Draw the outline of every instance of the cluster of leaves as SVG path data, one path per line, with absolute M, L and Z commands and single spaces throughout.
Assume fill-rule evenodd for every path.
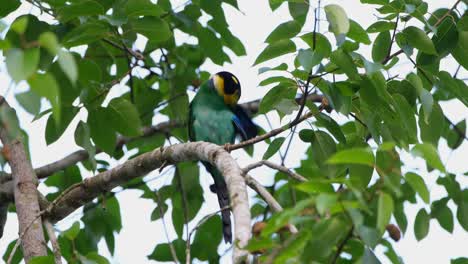
M 271 190 L 281 205 L 287 207 L 283 212 L 270 215 L 264 202 L 259 202 L 252 207 L 252 213 L 258 220 L 266 222 L 248 247 L 251 252 L 261 253 L 260 261 L 274 257 L 277 264 L 293 260 L 304 263 L 312 259 L 321 263 L 348 263 L 362 261 L 366 263 L 380 263 L 372 251 L 379 245 L 385 248 L 385 254 L 392 263 L 402 263 L 392 246 L 391 238 L 398 240 L 407 230 L 408 223 L 404 204 L 418 202 L 417 196 L 426 204 L 418 211 L 414 226 L 415 237 L 420 240 L 427 236 L 431 219 L 436 220 L 450 234 L 454 229 L 454 211 L 461 226 L 468 232 L 467 201 L 468 189 L 461 187 L 457 176 L 448 172 L 439 158 L 438 149 L 441 138 L 454 151 L 466 140 L 466 120 L 454 125 L 447 119 L 440 105 L 441 101 L 458 100 L 468 107 L 466 82 L 456 77 L 459 70 L 468 69 L 466 54 L 468 13 L 459 11 L 463 3 L 454 1 L 455 7 L 442 8 L 429 13 L 427 3 L 421 0 L 361 0 L 362 4 L 371 4 L 378 13 L 378 20 L 365 29 L 347 16 L 346 11 L 338 5 L 326 5 L 323 9 L 329 25 L 329 36 L 318 32 L 300 33 L 305 28 L 312 28 L 314 24 L 305 19 L 310 6 L 302 1 L 270 1 L 272 11 L 287 3 L 292 20 L 283 23 L 274 29 L 266 39 L 267 46 L 256 59 L 255 64 L 263 63 L 287 54 L 295 54 L 293 70 L 287 63 L 260 68 L 259 73 L 270 74 L 259 84 L 263 86 L 272 85 L 260 104 L 260 113 L 277 112 L 281 118 L 288 117 L 301 107 L 296 103 L 296 94 L 301 91 L 307 95 L 312 91 L 323 96 L 334 111 L 348 117 L 345 122 L 341 117 L 339 123 L 328 114 L 320 112 L 314 104 L 306 103 L 309 110 L 315 113 L 316 120 L 312 129 L 304 128 L 299 131 L 300 140 L 309 145 L 306 157 L 296 171 L 308 179 L 305 183 L 294 183 L 284 173 L 278 172 Z M 410 153 L 425 160 L 429 172 L 433 171 L 439 185 L 445 188 L 446 196 L 432 202 L 427 185 L 429 174 L 424 170 L 408 169 L 400 158 L 401 153 Z M 283 137 L 273 140 L 265 154 L 266 159 L 286 142 Z M 395 73 L 400 61 L 414 64 L 415 71 Z M 297 225 L 300 233 L 288 236 L 283 230 L 288 223 Z M 457 73 L 451 75 L 442 65 L 447 62 L 458 66 Z M 365 48 L 371 49 L 371 59 L 362 54 Z M 315 24 L 319 20 L 316 9 Z M 391 224 L 393 218 L 398 226 Z
M 15 91 L 15 100 L 36 119 L 48 119 L 44 135 L 47 145 L 56 142 L 68 128 L 73 130 L 75 143 L 89 153 L 89 160 L 82 162 L 86 170 L 100 172 L 109 169 L 109 158 L 120 159 L 124 153 L 123 147 L 118 145 L 119 136 L 135 138 L 125 145 L 125 150 L 136 150 L 135 156 L 166 144 L 166 135 L 160 133 L 149 137 L 141 137 L 143 128 L 168 119 L 179 124 L 165 132 L 181 141 L 187 141 L 186 130 L 183 126 L 188 113 L 188 91 L 195 88 L 209 77 L 209 73 L 200 70 L 200 66 L 208 59 L 219 65 L 230 61 L 228 50 L 238 56 L 246 55 L 245 48 L 238 38 L 231 33 L 222 8 L 238 8 L 236 0 L 203 0 L 189 1 L 181 5 L 175 5 L 169 0 L 109 0 L 104 1 L 90 0 L 37 0 L 27 2 L 37 15 L 30 14 L 19 16 L 9 25 L 0 20 L 1 31 L 0 48 L 5 58 L 7 70 L 14 84 L 26 82 L 28 89 L 24 91 Z M 115 247 L 114 235 L 122 229 L 119 204 L 113 193 L 106 193 L 98 202 L 85 206 L 82 219 L 60 235 L 59 240 L 64 258 L 70 263 L 108 263 L 97 252 L 97 242 L 104 239 L 112 255 Z M 179 188 L 184 188 L 188 203 L 188 221 L 192 220 L 198 213 L 204 201 L 197 171 L 197 164 L 178 164 L 173 183 L 158 190 L 159 200 L 142 179 L 128 183 L 125 188 L 134 188 L 144 191 L 142 197 L 153 200 L 157 206 L 151 216 L 151 220 L 155 221 L 168 211 L 168 204 L 172 205 L 172 217 L 174 228 L 179 238 L 173 242 L 179 259 L 185 259 L 185 241 L 182 233 L 185 219 L 181 192 Z M 195 234 L 192 246 L 194 259 L 217 261 L 219 257 L 215 251 L 221 240 L 220 219 L 215 217 L 204 224 Z M 82 171 L 76 165 L 50 176 L 44 183 L 48 186 L 57 189 L 46 197 L 51 201 L 73 184 L 82 181 Z M 8 16 L 21 6 L 20 0 L 4 0 L 0 8 L 0 18 Z M 173 260 L 166 244 L 157 246 L 149 258 L 160 261 Z M 88 116 L 71 129 L 72 120 L 81 117 L 80 113 L 86 112 Z M 6 261 L 15 242 L 13 241 L 4 256 Z M 18 263 L 21 258 L 19 250 L 12 263 Z M 201 16 L 210 17 L 206 23 L 199 22 Z M 97 160 L 95 155 L 102 152 L 108 154 Z M 108 96 L 112 90 L 117 90 L 118 96 Z M 52 258 L 41 258 L 48 262 Z

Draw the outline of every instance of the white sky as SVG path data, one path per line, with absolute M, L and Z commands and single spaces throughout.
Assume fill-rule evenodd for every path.
M 266 0 L 259 1 L 239 0 L 239 6 L 242 13 L 229 6 L 225 8 L 228 21 L 234 34 L 240 38 L 247 50 L 247 56 L 241 57 L 231 56 L 233 63 L 222 67 L 206 62 L 203 69 L 214 73 L 223 69 L 233 72 L 241 81 L 243 89 L 241 101 L 244 102 L 260 98 L 267 92 L 267 88 L 256 86 L 266 76 L 258 76 L 258 67 L 251 67 L 256 57 L 265 47 L 264 40 L 275 26 L 290 19 L 286 4 L 272 14 Z M 162 227 L 161 221 L 149 222 L 150 216 L 155 206 L 151 201 L 139 198 L 141 191 L 126 191 L 118 194 L 122 216 L 123 229 L 116 237 L 116 250 L 112 263 L 148 263 L 146 256 L 150 254 L 157 243 L 167 243 Z M 393 243 L 396 250 L 406 263 L 449 263 L 451 258 L 468 255 L 466 248 L 468 233 L 463 230 L 455 219 L 454 235 L 443 230 L 435 220 L 431 221 L 429 236 L 421 242 L 416 241 L 413 234 L 413 220 L 418 210 L 422 207 L 429 208 L 420 201 L 417 205 L 407 206 L 408 228 L 406 235 L 397 243 Z M 30 143 L 33 165 L 37 167 L 54 161 L 78 149 L 73 140 L 74 124 L 67 130 L 62 138 L 50 146 L 46 146 L 44 139 L 45 119 L 31 123 L 32 117 L 17 107 L 22 126 L 30 135 Z M 364 28 L 376 21 L 376 12 L 369 5 L 364 6 L 357 0 L 322 0 L 323 5 L 336 3 L 344 7 L 349 17 L 359 22 Z M 466 160 L 468 153 L 468 145 L 465 141 L 459 149 L 453 152 L 441 143 L 441 157 L 450 172 L 468 172 Z M 403 155 L 403 159 L 410 169 L 420 169 L 420 173 L 428 182 L 428 186 L 431 192 L 431 200 L 435 200 L 445 195 L 445 191 L 434 183 L 438 175 L 426 173 L 422 160 Z M 202 173 L 201 180 L 205 188 L 205 203 L 196 220 L 206 214 L 218 210 L 217 198 L 206 188 L 211 180 L 207 173 Z M 442 104 L 445 115 L 455 123 L 468 117 L 468 112 L 465 106 L 458 102 L 450 102 Z M 4 252 L 7 244 L 17 236 L 17 226 L 16 215 L 10 214 L 7 223 L 4 236 L 0 241 L 0 254 Z M 303 156 L 304 144 L 298 139 L 294 139 L 291 152 L 286 162 L 286 166 L 295 167 Z M 4 94 L 10 82 L 4 64 L 0 62 L 0 93 Z M 271 184 L 271 178 L 265 175 L 273 175 L 273 171 L 268 169 L 257 169 L 252 175 L 265 184 Z M 64 230 L 81 217 L 81 212 L 76 212 L 57 225 L 58 230 Z M 428 0 L 430 10 L 434 10 L 438 7 L 452 5 L 455 0 L 440 1 Z M 254 160 L 238 150 L 234 154 L 242 167 Z M 11 105 L 17 106 L 13 94 L 25 89 L 25 84 L 12 88 L 7 98 Z M 151 183 L 151 187 L 154 189 L 170 182 L 171 178 L 166 176 Z M 24 3 L 18 12 L 38 15 L 38 10 Z M 290 55 L 270 63 L 261 64 L 260 67 L 268 65 L 273 66 L 283 62 L 292 62 Z M 258 144 L 255 149 L 255 157 L 260 158 L 266 149 L 266 144 Z M 408 72 L 412 66 L 404 63 L 398 69 L 402 72 Z M 382 263 L 389 263 L 379 247 L 377 251 Z M 451 72 L 455 70 L 456 65 L 450 62 L 443 65 Z M 106 247 L 102 241 L 100 245 L 100 254 L 108 255 Z M 314 29 L 310 19 L 303 31 L 308 32 Z M 278 117 L 274 114 L 269 115 L 275 126 L 279 125 Z M 255 120 L 265 128 L 268 128 L 263 117 L 259 117 Z M 177 237 L 170 224 L 168 226 L 171 239 Z M 327 23 L 323 20 L 320 27 L 323 34 L 327 29 Z M 120 94 L 125 88 L 117 87 L 113 89 L 113 94 Z M 363 46 L 362 53 L 370 55 L 370 47 Z M 222 260 L 225 264 L 231 261 L 228 253 Z M 3 20 L 10 22 L 18 13 L 14 16 L 10 16 Z M 228 247 L 221 245 L 219 252 L 224 252 Z M 170 223 L 170 213 L 166 214 L 166 223 Z M 462 186 L 466 187 L 468 183 L 464 178 Z M 157 173 L 152 173 L 148 178 L 156 177 Z M 343 121 L 343 116 L 333 115 Z M 273 158 L 274 162 L 279 160 L 278 155 Z M 309 20 L 313 13 L 309 12 Z M 117 160 L 113 165 L 120 164 Z M 83 112 L 81 117 L 87 115 Z M 467 75 L 465 70 L 462 74 Z

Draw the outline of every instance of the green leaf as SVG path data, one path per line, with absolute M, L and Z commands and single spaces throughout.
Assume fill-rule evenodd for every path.
M 414 226 L 414 231 L 416 239 L 419 241 L 425 238 L 427 235 L 429 231 L 430 220 L 430 216 L 428 214 L 424 209 L 420 209 L 416 216 Z
M 73 84 L 77 81 L 78 77 L 78 69 L 75 60 L 73 56 L 70 52 L 64 50 L 60 50 L 58 53 L 58 62 L 62 70 L 67 76 Z
M 374 228 L 368 227 L 364 225 L 359 225 L 356 229 L 357 233 L 362 239 L 365 244 L 370 247 L 373 248 L 377 245 L 380 239 L 380 235 L 378 230 Z
M 406 39 L 411 46 L 418 49 L 423 52 L 428 54 L 437 55 L 437 52 L 435 48 L 434 44 L 424 31 L 418 28 L 413 26 L 409 26 L 403 30 L 403 34 L 405 35 Z
M 374 253 L 370 248 L 366 247 L 364 253 L 364 255 L 362 261 L 363 264 L 381 264 L 381 263 Z
M 430 143 L 437 147 L 440 138 L 445 130 L 446 126 L 446 120 L 441 108 L 436 102 L 432 108 L 432 110 L 429 117 L 427 117 L 422 107 L 420 110 L 419 119 L 420 135 L 422 142 Z M 438 126 L 434 126 L 434 124 L 439 124 Z M 425 120 L 428 120 L 427 124 Z
M 315 202 L 316 202 L 316 208 L 320 215 L 324 215 L 328 210 L 336 204 L 338 200 L 338 196 L 334 193 L 322 193 L 318 195 Z
M 21 130 L 19 121 L 16 112 L 13 108 L 9 107 L 4 107 L 0 106 L 0 122 L 6 125 L 4 126 L 7 127 L 6 132 L 10 139 L 13 140 L 17 139 L 22 136 L 21 135 L 22 131 Z
M 29 16 L 22 16 L 18 18 L 11 24 L 10 29 L 15 32 L 21 35 L 22 34 L 24 34 L 27 28 L 29 19 Z
M 459 35 L 458 40 L 456 47 L 452 51 L 452 55 L 458 63 L 464 67 L 466 69 L 468 69 L 468 53 L 464 51 L 468 50 L 468 31 L 459 31 Z
M 451 126 L 448 132 L 446 137 L 448 146 L 452 149 L 455 149 L 459 147 L 464 141 L 464 135 L 466 135 L 466 120 L 462 120 L 454 126 L 455 127 Z
M 452 233 L 454 228 L 454 219 L 453 214 L 450 208 L 447 206 L 448 198 L 444 198 L 444 199 L 439 200 L 432 203 L 431 208 L 431 217 L 436 218 L 442 228 L 443 228 L 450 233 Z
M 439 80 L 436 85 L 438 89 L 449 92 L 452 94 L 463 103 L 467 108 L 468 106 L 468 93 L 466 93 L 467 86 L 464 82 L 457 80 L 451 76 L 451 74 L 445 71 L 440 71 L 438 75 L 439 79 Z M 467 47 L 468 49 L 468 44 Z
M 149 255 L 148 254 L 148 259 L 149 259 L 161 262 L 172 262 L 173 258 L 171 252 L 171 248 L 170 250 L 169 244 L 165 243 L 163 244 L 159 244 L 155 247 L 153 252 Z M 185 251 L 186 243 L 183 239 L 178 239 L 171 242 L 174 247 L 178 257 L 181 262 L 185 262 Z
M 149 0 L 131 0 L 133 1 L 128 1 L 126 5 L 125 6 L 125 13 L 130 17 L 147 16 L 159 16 L 163 14 L 164 10 L 159 5 L 155 4 L 154 4 Z
M 355 21 L 350 19 L 350 28 L 347 34 L 347 37 L 356 41 L 367 45 L 371 44 L 371 42 L 367 33 L 362 27 L 360 24 Z
M 19 247 L 14 253 L 11 263 L 13 264 L 17 264 L 23 261 L 23 255 L 21 247 Z M 18 240 L 13 240 L 13 241 L 9 243 L 5 252 L 3 256 L 3 260 L 6 262 L 10 256 L 10 255 L 12 252 L 13 248 L 14 248 L 17 241 Z
M 51 255 L 47 256 L 37 256 L 32 258 L 28 263 L 31 264 L 54 264 L 55 262 L 54 257 Z
M 216 254 L 217 248 L 222 239 L 222 234 L 219 227 L 223 225 L 220 217 L 216 215 L 215 217 L 212 217 L 197 229 L 193 243 L 191 249 L 193 256 L 200 260 L 204 261 L 216 259 L 217 260 L 219 254 Z
M 350 29 L 350 22 L 347 16 L 345 11 L 341 6 L 333 4 L 331 4 L 324 7 L 327 19 L 329 23 L 329 31 L 333 32 L 337 38 L 338 39 L 343 37 L 339 37 L 341 36 L 345 36 L 348 32 Z
M 453 264 L 468 264 L 468 258 L 462 257 L 458 257 L 460 258 L 452 259 L 450 263 Z
M 348 165 L 349 171 L 350 180 L 352 184 L 353 187 L 359 188 L 363 189 L 367 187 L 370 182 L 372 175 L 374 171 L 374 168 L 366 165 L 357 165 L 351 164 L 353 165 Z
M 393 30 L 395 28 L 395 24 L 394 22 L 384 21 L 377 21 L 369 26 L 366 30 L 369 33 L 376 33 Z
M 34 115 L 38 115 L 40 111 L 41 105 L 41 98 L 34 91 L 30 90 L 22 93 L 16 94 L 15 97 L 19 104 L 27 111 L 31 114 Z
M 437 169 L 442 172 L 445 172 L 445 168 L 438 155 L 437 150 L 432 144 L 424 143 L 420 144 L 416 144 L 411 151 L 412 155 L 418 156 L 426 160 L 427 165 L 436 169 Z
M 143 17 L 132 21 L 131 24 L 134 31 L 143 35 L 148 38 L 150 42 L 155 43 L 159 43 L 163 42 L 167 40 L 172 36 L 172 32 L 169 27 L 168 23 L 162 19 L 155 17 Z
M 82 177 L 78 167 L 75 165 L 73 166 L 67 167 L 66 169 L 53 174 L 46 179 L 44 183 L 48 186 L 57 188 L 57 192 L 50 194 L 52 195 L 47 195 L 47 198 L 54 198 L 60 193 L 74 184 L 78 183 L 78 182 L 82 181 Z
M 14 48 L 9 50 L 5 52 L 5 60 L 8 72 L 13 80 L 16 82 L 27 79 L 36 72 L 39 61 L 40 55 L 38 48 L 33 48 L 25 50 L 18 49 Z
M 303 25 L 305 22 L 308 12 L 310 8 L 310 4 L 307 2 L 294 0 L 292 1 L 288 1 L 288 9 L 291 16 L 294 20 L 298 21 Z
M 300 32 L 302 25 L 298 22 L 294 20 L 286 22 L 285 22 L 276 27 L 270 34 L 265 41 L 267 43 L 271 44 L 277 41 L 285 39 L 290 39 L 294 37 Z
M 378 206 L 377 225 L 377 229 L 381 232 L 379 233 L 383 233 L 390 220 L 392 213 L 394 209 L 394 203 L 392 197 L 388 194 L 384 192 L 379 193 Z
M 346 139 L 341 128 L 337 122 L 334 119 L 327 115 L 323 113 L 319 113 L 319 114 L 315 116 L 317 120 L 317 124 L 326 128 L 338 141 L 342 143 L 346 143 Z
M 51 32 L 45 32 L 40 35 L 38 40 L 40 45 L 48 50 L 51 54 L 55 55 L 59 52 L 60 48 L 57 38 L 55 34 Z
M 254 66 L 258 64 L 269 60 L 280 56 L 288 53 L 295 52 L 296 50 L 296 46 L 293 41 L 292 41 L 288 39 L 284 39 L 268 45 L 260 54 L 256 59 L 254 63 Z
M 463 190 L 461 199 L 458 201 L 457 214 L 457 218 L 460 224 L 465 231 L 468 231 L 468 190 L 466 189 L 464 190 Z
M 88 124 L 90 128 L 91 137 L 97 146 L 98 147 L 110 155 L 113 155 L 117 139 L 116 133 L 113 127 L 114 126 L 110 111 L 108 108 L 104 108 L 100 107 L 89 113 L 88 118 Z
M 21 4 L 22 3 L 18 0 L 2 0 L 2 4 L 0 6 L 0 18 L 5 17 L 9 14 L 17 9 Z
M 417 135 L 417 127 L 416 122 L 415 113 L 413 109 L 407 101 L 403 95 L 395 93 L 392 97 L 393 97 L 395 103 L 396 109 L 400 116 L 400 119 L 402 123 L 402 128 L 404 128 L 406 134 L 409 140 L 408 144 L 413 144 L 418 142 Z
M 300 49 L 297 57 L 299 62 L 304 69 L 305 71 L 310 72 L 312 68 L 320 63 L 323 58 L 323 57 L 320 53 L 316 53 L 310 49 Z
M 333 164 L 359 164 L 363 165 L 374 166 L 374 156 L 372 150 L 369 148 L 355 148 L 349 149 L 342 150 L 334 154 L 333 156 L 329 158 L 327 162 Z
M 109 260 L 108 260 L 104 257 L 100 255 L 96 252 L 91 252 L 87 254 L 85 255 L 87 256 L 83 257 L 81 255 L 80 259 L 82 263 L 91 264 L 110 264 Z
M 64 46 L 69 48 L 72 47 L 91 43 L 100 39 L 104 38 L 107 33 L 108 35 L 109 29 L 108 24 L 101 21 L 91 22 L 79 25 L 70 31 L 63 37 L 62 42 Z
M 425 115 L 425 122 L 428 123 L 429 121 L 429 117 L 431 113 L 434 102 L 432 95 L 428 90 L 424 89 L 422 81 L 419 76 L 413 73 L 410 73 L 407 77 L 407 79 L 414 88 L 415 88 L 421 102 Z
M 96 150 L 94 146 L 91 141 L 90 129 L 89 128 L 88 124 L 83 122 L 84 121 L 80 121 L 75 131 L 74 137 L 75 139 L 75 143 L 79 146 L 83 147 L 88 153 L 89 155 L 89 159 L 91 162 L 93 169 L 97 168 L 96 167 L 96 163 L 95 158 Z
M 381 63 L 387 56 L 389 52 L 391 45 L 391 39 L 390 32 L 388 31 L 384 31 L 379 34 L 375 40 L 373 46 L 372 51 L 372 55 L 373 61 L 377 63 Z
M 74 240 L 77 236 L 80 231 L 80 223 L 77 221 L 75 221 L 71 227 L 62 233 L 64 236 L 70 240 Z
M 277 137 L 279 138 L 275 138 L 269 145 L 267 150 L 264 154 L 262 158 L 263 160 L 267 160 L 272 156 L 277 153 L 280 148 L 286 139 L 283 137 Z
M 90 16 L 102 14 L 105 12 L 104 8 L 99 2 L 91 0 L 85 0 L 70 5 L 66 5 L 58 10 L 58 14 L 57 19 L 63 22 L 66 22 L 80 16 Z
M 294 89 L 281 84 L 269 90 L 265 96 L 262 99 L 259 106 L 259 113 L 264 114 L 276 108 L 277 106 L 282 100 L 287 99 L 293 99 L 296 93 L 295 90 L 296 90 L 294 86 Z
M 323 172 L 329 177 L 334 177 L 337 172 L 336 166 L 332 165 L 329 165 L 325 162 L 336 152 L 336 144 L 332 137 L 328 133 L 321 131 L 312 131 L 304 129 L 300 133 L 300 137 L 303 141 L 311 143 L 313 159 Z
M 457 45 L 459 36 L 455 22 L 453 17 L 449 16 L 444 18 L 444 20 L 439 24 L 435 33 L 432 39 L 434 45 L 437 52 L 441 58 L 446 56 L 455 49 Z
M 221 43 L 217 36 L 216 36 L 214 32 L 209 29 L 205 28 L 201 28 L 198 34 L 199 43 L 205 54 L 215 63 L 219 65 L 222 65 L 224 61 L 229 61 L 229 58 L 227 58 L 223 51 L 223 48 Z
M 127 100 L 121 97 L 117 97 L 110 101 L 108 107 L 112 123 L 115 130 L 125 136 L 139 136 L 141 133 L 141 123 L 138 112 L 133 104 Z
M 326 36 L 317 32 L 315 34 L 311 32 L 305 34 L 299 37 L 303 40 L 303 41 L 307 43 L 310 48 L 314 51 L 314 53 L 322 55 L 323 58 L 326 58 L 330 56 L 332 49 L 331 45 Z
M 270 71 L 286 71 L 288 69 L 288 65 L 285 63 L 281 63 L 281 64 L 277 66 L 272 68 L 273 67 L 263 67 L 259 68 L 258 73 L 259 74 L 261 74 Z
M 417 192 L 424 202 L 428 204 L 430 201 L 430 195 L 426 185 L 422 177 L 417 174 L 412 172 L 409 172 L 405 174 L 405 176 L 406 180 L 414 190 L 415 191 Z
M 35 74 L 31 76 L 28 80 L 30 86 L 32 91 L 33 91 L 39 95 L 48 99 L 52 106 L 52 113 L 56 122 L 59 122 L 61 115 L 61 100 L 60 91 L 56 80 L 52 74 L 47 73 L 43 74 Z
M 343 71 L 351 80 L 359 80 L 360 78 L 358 71 L 355 64 L 354 64 L 353 60 L 349 54 L 345 52 L 341 49 L 336 49 L 331 55 L 331 62 L 332 62 L 339 67 L 339 69 Z

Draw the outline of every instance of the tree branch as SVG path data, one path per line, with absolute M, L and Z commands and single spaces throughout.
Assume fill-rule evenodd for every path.
M 26 262 L 36 256 L 43 256 L 47 254 L 41 219 L 36 217 L 40 210 L 36 186 L 37 182 L 37 178 L 27 155 L 20 137 L 21 134 L 15 110 L 10 107 L 5 100 L 4 97 L 0 97 L 0 112 L 2 119 L 0 123 L 0 138 L 4 146 L 2 153 L 11 167 L 13 178 L 13 187 L 14 197 L 19 225 L 19 233 L 25 233 L 21 240 L 21 244 Z M 31 224 L 31 228 L 26 228 Z
M 49 220 L 45 219 L 44 221 L 44 225 L 46 229 L 48 235 L 51 242 L 54 254 L 55 262 L 55 264 L 62 264 L 61 257 L 61 252 L 60 247 L 58 243 L 52 223 Z
M 194 142 L 190 143 L 179 144 L 167 147 L 162 147 L 134 158 L 112 169 L 90 178 L 86 178 L 83 182 L 73 185 L 56 198 L 45 211 L 46 216 L 53 221 L 57 221 L 62 219 L 67 216 L 78 208 L 97 197 L 104 190 L 108 191 L 132 179 L 146 174 L 158 168 L 165 163 L 169 163 L 174 164 L 180 162 L 198 160 L 209 162 L 217 168 L 222 173 L 225 178 L 230 196 L 233 211 L 235 228 L 235 237 L 237 241 L 234 248 L 233 257 L 234 263 L 238 263 L 244 260 L 248 252 L 242 249 L 247 243 L 250 237 L 250 209 L 248 203 L 248 199 L 245 182 L 241 170 L 234 159 L 221 147 L 212 143 L 202 142 Z
M 268 191 L 267 189 L 251 176 L 248 174 L 244 174 L 244 178 L 246 182 L 247 185 L 259 194 L 262 198 L 274 212 L 280 212 L 284 210 L 282 207 L 276 200 Z M 294 225 L 290 224 L 288 225 L 289 231 L 293 234 L 294 234 L 298 232 L 297 228 Z
M 300 182 L 304 182 L 308 181 L 306 178 L 299 174 L 294 172 L 287 168 L 283 166 L 274 163 L 267 160 L 263 160 L 249 165 L 247 167 L 243 168 L 243 173 L 248 173 L 249 171 L 262 166 L 264 165 L 273 169 L 277 170 L 286 174 L 292 178 Z

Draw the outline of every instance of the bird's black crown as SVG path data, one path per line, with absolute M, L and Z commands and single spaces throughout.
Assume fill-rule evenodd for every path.
M 216 75 L 220 76 L 224 81 L 224 93 L 227 95 L 231 95 L 238 91 L 240 97 L 241 88 L 240 83 L 238 78 L 231 73 L 226 71 L 220 71 L 222 72 L 218 72 Z

